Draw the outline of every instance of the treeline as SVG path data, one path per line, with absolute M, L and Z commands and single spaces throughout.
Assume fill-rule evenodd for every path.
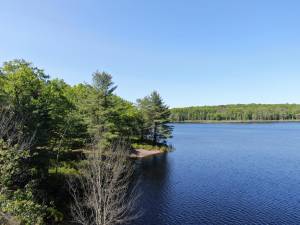
M 90 84 L 84 83 L 72 86 L 60 79 L 52 79 L 42 70 L 23 60 L 14 60 L 4 63 L 0 70 L 0 206 L 0 212 L 17 217 L 24 224 L 53 224 L 61 222 L 69 214 L 68 195 L 66 191 L 66 180 L 69 175 L 80 173 L 80 166 L 84 164 L 83 152 L 92 148 L 112 149 L 111 144 L 121 140 L 129 146 L 127 150 L 129 154 L 131 144 L 165 146 L 167 138 L 172 135 L 172 128 L 169 124 L 170 111 L 156 91 L 134 103 L 126 101 L 114 93 L 117 87 L 114 83 L 110 74 L 96 71 L 92 76 L 94 81 Z M 100 224 L 92 220 L 91 224 Z M 84 209 L 91 213 L 92 209 Z
M 196 121 L 260 121 L 264 120 L 268 121 L 275 120 L 300 120 L 300 105 L 296 104 L 238 104 L 236 105 L 231 105 L 209 106 L 202 106 L 179 108 L 175 108 L 171 109 L 171 119 L 173 122 Z

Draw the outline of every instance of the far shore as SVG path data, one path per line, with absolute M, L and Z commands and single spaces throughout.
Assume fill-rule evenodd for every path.
M 175 124 L 178 123 L 178 124 L 185 123 L 190 123 L 207 124 L 228 124 L 226 123 L 230 124 L 247 123 L 254 123 L 252 124 L 259 123 L 285 123 L 296 122 L 300 122 L 300 120 L 187 120 L 185 121 L 171 122 Z
M 143 158 L 156 155 L 164 153 L 164 151 L 158 150 L 152 150 L 138 149 L 134 149 L 131 155 L 129 156 L 132 158 Z

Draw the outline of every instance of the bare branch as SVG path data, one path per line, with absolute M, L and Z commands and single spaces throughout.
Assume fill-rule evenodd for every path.
M 33 136 L 29 138 L 24 137 L 23 133 L 21 132 L 23 124 L 23 122 L 22 118 L 17 117 L 13 111 L 10 107 L 2 107 L 4 106 L 0 107 L 0 140 L 5 140 L 5 141 L 9 146 L 16 145 L 18 146 L 17 150 L 23 150 L 30 147 L 33 141 L 35 134 L 31 135 Z
M 74 181 L 74 179 L 69 182 L 71 196 L 73 197 L 74 202 L 71 211 L 74 219 L 76 223 L 86 225 L 106 225 L 127 224 L 138 218 L 141 214 L 137 211 L 136 204 L 140 195 L 137 190 L 137 183 L 132 183 L 132 177 L 134 170 L 132 163 L 128 160 L 128 152 L 125 145 L 119 143 L 112 146 L 109 150 L 105 150 L 95 147 L 91 154 L 87 155 L 87 164 L 82 170 L 80 175 Z

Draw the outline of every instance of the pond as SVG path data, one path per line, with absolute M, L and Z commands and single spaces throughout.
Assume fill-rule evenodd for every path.
M 139 167 L 141 186 L 143 193 L 140 201 L 143 215 L 135 224 L 152 225 L 189 224 L 300 224 L 300 123 L 273 123 L 269 124 L 174 124 L 174 136 L 170 141 L 176 150 L 170 153 L 143 159 L 137 162 Z

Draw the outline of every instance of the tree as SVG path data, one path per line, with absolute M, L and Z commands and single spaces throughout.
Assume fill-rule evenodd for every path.
M 30 146 L 31 140 L 25 139 L 22 133 L 18 132 L 20 126 L 22 126 L 22 120 L 16 117 L 14 113 L 7 108 L 1 107 L 0 110 L 0 183 L 0 211 L 14 216 L 24 224 L 28 225 L 35 224 L 43 224 L 43 218 L 46 214 L 46 207 L 38 202 L 34 194 L 36 191 L 36 179 L 35 166 L 33 162 L 34 158 L 33 154 L 30 150 Z
M 9 130 L 9 135 L 4 136 L 0 142 L 0 183 L 10 192 L 5 192 L 5 202 L 3 199 L 1 207 L 6 210 L 21 217 L 25 221 L 29 221 L 29 218 L 24 218 L 23 211 L 12 211 L 18 209 L 17 204 L 21 207 L 25 207 L 18 201 L 31 204 L 39 217 L 33 212 L 31 217 L 42 218 L 44 214 L 40 210 L 45 210 L 43 205 L 50 203 L 48 196 L 49 191 L 47 185 L 53 154 L 55 151 L 56 167 L 58 165 L 61 149 L 65 149 L 69 150 L 74 146 L 83 145 L 82 141 L 86 128 L 82 123 L 81 119 L 74 114 L 75 107 L 69 99 L 66 93 L 70 87 L 61 80 L 49 80 L 42 70 L 23 60 L 13 60 L 15 61 L 6 62 L 0 70 L 1 80 L 1 91 L 5 97 L 5 101 L 1 101 L 1 107 L 10 109 L 10 112 L 13 116 L 13 120 L 7 120 L 13 125 Z M 15 133 L 22 144 L 33 137 L 33 141 L 25 149 L 24 144 L 20 145 L 18 140 L 11 142 L 12 137 Z M 1 120 L 1 128 L 8 125 Z M 34 224 L 32 221 L 27 223 Z M 51 212 L 55 212 L 54 208 Z
M 105 72 L 101 72 L 97 71 L 93 74 L 93 85 L 97 92 L 100 98 L 98 99 L 100 100 L 99 103 L 102 107 L 107 108 L 109 105 L 108 98 L 112 96 L 113 93 L 116 89 L 117 88 L 112 81 L 112 76 L 109 74 Z
M 167 138 L 170 138 L 172 134 L 172 127 L 173 126 L 169 125 L 170 111 L 167 105 L 165 105 L 161 97 L 157 91 L 153 91 L 150 95 L 138 100 L 138 107 L 141 111 L 144 119 L 143 134 L 146 138 L 151 140 L 155 144 L 161 143 L 165 143 Z
M 141 128 L 143 121 L 142 115 L 141 113 L 134 104 L 123 99 L 117 96 L 114 96 L 113 98 L 115 115 L 114 122 L 116 126 L 116 130 L 118 134 L 118 137 L 122 137 L 122 138 L 130 141 L 134 141 L 140 138 Z
M 89 111 L 92 117 L 92 125 L 94 129 L 94 135 L 101 135 L 101 143 L 108 146 L 112 141 L 117 139 L 119 135 L 118 127 L 117 124 L 118 112 L 115 107 L 115 103 L 114 99 L 115 97 L 113 93 L 116 90 L 117 86 L 115 86 L 112 80 L 112 76 L 108 73 L 102 72 L 101 73 L 97 71 L 93 75 L 92 95 L 90 97 L 92 99 Z
M 7 97 L 3 89 L 4 88 L 0 88 L 0 106 L 4 105 L 5 104 L 6 104 Z M 0 87 L 3 87 L 5 82 L 5 78 L 1 73 L 1 68 L 0 71 Z
M 110 146 L 117 140 L 122 139 L 129 143 L 136 143 L 142 138 L 155 144 L 164 144 L 171 135 L 172 128 L 169 124 L 169 110 L 156 91 L 139 101 L 139 107 L 114 94 L 117 87 L 113 82 L 111 74 L 96 71 L 93 75 L 93 83 L 70 86 L 62 80 L 56 79 L 50 80 L 43 70 L 24 60 L 14 60 L 4 63 L 0 70 L 0 211 L 16 216 L 25 224 L 44 224 L 61 220 L 62 215 L 56 208 L 66 210 L 58 203 L 61 199 L 58 190 L 65 194 L 64 185 L 67 177 L 78 173 L 82 175 L 79 179 L 79 186 L 72 189 L 75 199 L 74 212 L 78 218 L 84 218 L 87 224 L 115 224 L 128 222 L 136 216 L 133 206 L 137 196 L 133 194 L 135 189 L 131 189 L 131 183 L 132 168 L 127 158 L 131 146 Z M 90 150 L 93 138 L 97 136 L 101 139 L 87 158 L 87 165 L 80 170 L 86 159 L 82 153 Z M 288 117 L 292 112 L 286 111 L 282 116 Z
M 7 104 L 9 104 L 15 115 L 23 119 L 23 126 L 22 131 L 25 136 L 31 137 L 35 132 L 35 145 L 39 146 L 46 145 L 48 141 L 48 134 L 47 136 L 49 125 L 49 116 L 47 112 L 47 108 L 46 103 L 42 97 L 43 96 L 48 76 L 44 74 L 43 70 L 38 69 L 31 64 L 23 60 L 12 60 L 14 61 L 5 62 L 2 68 L 0 68 L 3 82 L 2 90 L 7 98 Z
M 95 133 L 96 128 L 95 123 L 96 118 L 95 117 L 95 111 L 97 110 L 96 103 L 96 99 L 95 101 L 96 96 L 94 88 L 91 85 L 87 84 L 79 84 L 68 88 L 65 92 L 65 93 L 67 97 L 72 103 L 75 107 L 74 116 L 81 118 L 82 122 L 82 126 L 83 124 L 85 126 L 87 130 L 87 134 L 92 137 Z M 86 137 L 86 140 L 90 138 Z
M 114 127 L 112 110 L 113 106 L 112 99 L 113 93 L 117 86 L 113 86 L 112 76 L 104 72 L 101 73 L 97 71 L 93 74 L 94 102 L 92 106 L 93 122 L 96 126 L 96 133 L 97 135 L 101 134 L 103 139 L 103 143 L 107 142 L 114 137 L 114 132 L 113 134 Z
M 59 165 L 60 155 L 64 152 L 74 149 L 83 147 L 85 143 L 88 138 L 87 132 L 87 128 L 83 121 L 80 117 L 76 112 L 77 109 L 75 105 L 71 100 L 68 92 L 70 91 L 71 87 L 62 80 L 56 79 L 47 82 L 45 89 L 45 93 L 43 96 L 44 100 L 47 104 L 47 112 L 49 116 L 50 124 L 48 133 L 49 137 L 49 149 L 54 153 L 55 151 L 56 171 Z
M 107 225 L 128 224 L 137 218 L 139 214 L 136 208 L 136 204 L 139 197 L 136 184 L 132 184 L 133 166 L 128 158 L 128 154 L 126 146 L 121 144 L 117 144 L 112 146 L 110 150 L 100 148 L 95 146 L 92 152 L 87 155 L 87 162 L 80 172 L 80 175 L 75 179 L 70 180 L 69 185 L 71 195 L 73 199 L 73 204 L 71 208 L 72 216 L 77 224 L 88 225 Z
M 206 106 L 201 106 L 181 108 L 175 108 L 171 109 L 171 117 L 172 121 L 176 122 L 185 121 L 210 120 L 241 120 L 246 121 L 251 120 L 255 121 L 260 120 L 292 120 L 299 119 L 300 109 L 300 105 L 294 104 L 237 104 L 235 105 Z
M 12 60 L 14 61 L 5 62 L 0 69 L 3 82 L 3 86 L 1 87 L 7 99 L 2 106 L 9 108 L 11 113 L 13 113 L 15 119 L 20 122 L 15 133 L 21 134 L 22 139 L 27 140 L 34 137 L 34 140 L 31 144 L 29 150 L 31 157 L 31 163 L 32 171 L 35 171 L 35 176 L 40 183 L 45 180 L 48 174 L 48 167 L 49 163 L 48 150 L 47 148 L 51 137 L 49 136 L 51 125 L 51 116 L 50 118 L 45 92 L 47 83 L 49 77 L 42 70 L 23 60 Z

